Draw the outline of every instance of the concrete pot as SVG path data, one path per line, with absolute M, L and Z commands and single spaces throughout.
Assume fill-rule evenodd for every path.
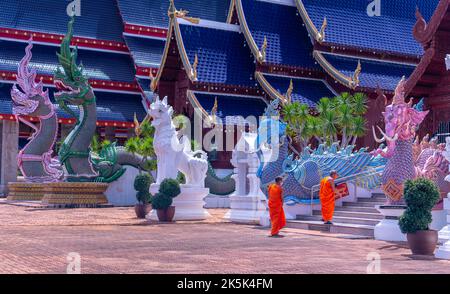
M 414 255 L 433 255 L 437 245 L 438 241 L 438 232 L 434 230 L 421 230 L 423 231 L 418 231 L 414 233 L 407 233 L 407 239 L 409 246 L 411 250 Z

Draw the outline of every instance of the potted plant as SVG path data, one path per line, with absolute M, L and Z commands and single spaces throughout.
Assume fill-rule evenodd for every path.
M 151 176 L 146 173 L 142 173 L 137 175 L 134 182 L 134 187 L 137 192 L 136 197 L 138 202 L 135 206 L 135 213 L 138 218 L 145 218 L 146 214 L 150 212 L 152 208 L 151 203 L 151 195 L 149 189 L 151 182 Z
M 181 191 L 178 181 L 173 179 L 164 179 L 160 185 L 159 190 L 152 199 L 152 207 L 156 210 L 159 221 L 169 222 L 173 220 L 175 213 L 175 206 L 172 206 L 173 198 L 179 195 Z
M 419 178 L 414 180 L 409 180 L 405 182 L 404 193 L 404 197 L 407 207 L 407 208 L 403 214 L 399 219 L 399 225 L 402 232 L 403 233 L 407 234 L 407 240 L 410 248 L 413 254 L 424 255 L 433 255 L 438 241 L 438 232 L 434 230 L 430 230 L 429 227 L 432 221 L 432 216 L 431 211 L 438 201 L 440 197 L 439 189 L 437 187 L 432 181 L 423 178 Z

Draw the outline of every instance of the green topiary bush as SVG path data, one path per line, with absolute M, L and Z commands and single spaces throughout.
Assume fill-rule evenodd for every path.
M 154 197 L 152 197 L 152 208 L 157 210 L 162 209 L 162 210 L 166 209 L 171 206 L 173 201 L 172 198 L 160 193 L 156 193 Z
M 404 198 L 407 205 L 407 208 L 404 213 L 399 219 L 399 225 L 402 233 L 414 233 L 423 230 L 428 230 L 429 226 L 432 221 L 432 216 L 431 211 L 438 201 L 440 197 L 440 193 L 438 187 L 430 180 L 422 178 L 420 178 L 413 180 L 409 180 L 405 182 L 404 193 Z
M 178 181 L 174 179 L 164 179 L 161 184 L 159 188 L 159 193 L 163 194 L 168 197 L 173 198 L 179 195 L 181 191 L 180 190 L 180 186 Z
M 151 177 L 150 175 L 146 173 L 142 173 L 142 174 L 137 175 L 134 182 L 134 188 L 137 192 L 136 197 L 138 201 L 140 204 L 144 204 L 151 203 L 151 195 L 149 191 L 150 186 L 151 182 Z

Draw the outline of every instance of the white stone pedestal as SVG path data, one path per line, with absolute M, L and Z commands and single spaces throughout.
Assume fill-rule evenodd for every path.
M 181 192 L 178 196 L 174 198 L 173 202 L 173 206 L 175 206 L 175 212 L 174 221 L 187 220 L 203 220 L 207 219 L 210 215 L 204 207 L 205 203 L 204 199 L 209 193 L 209 189 L 201 187 L 195 187 L 187 185 L 180 185 Z M 145 217 L 149 220 L 158 221 L 158 218 L 155 210 L 153 210 Z M 155 184 L 151 184 L 150 191 L 153 195 L 157 193 L 159 189 L 159 185 Z
M 439 243 L 442 244 L 438 249 L 435 254 L 436 259 L 437 258 L 446 259 L 450 259 L 450 201 L 449 196 L 450 198 L 450 192 L 445 200 L 444 198 L 444 209 L 446 209 L 447 213 L 447 225 L 442 228 L 439 232 Z
M 137 192 L 134 188 L 133 184 L 136 177 L 139 173 L 138 169 L 127 165 L 125 173 L 117 180 L 109 184 L 108 188 L 105 193 L 109 203 L 115 206 L 133 206 L 137 203 L 136 194 Z
M 376 207 L 381 213 L 385 218 L 379 222 L 375 227 L 374 232 L 374 236 L 376 240 L 391 241 L 407 241 L 406 235 L 401 232 L 399 225 L 398 219 L 403 213 L 407 206 L 400 206 L 382 205 Z
M 252 224 L 260 224 L 261 218 L 265 215 L 266 211 L 266 206 L 263 202 L 260 196 L 246 196 L 231 195 L 230 198 L 230 206 L 231 208 L 224 217 L 224 218 L 233 222 L 239 223 Z M 263 194 L 262 197 L 266 197 Z
M 446 199 L 444 199 L 444 208 L 447 212 L 446 218 L 447 222 L 447 226 L 446 224 L 439 232 L 439 244 L 443 244 L 449 240 L 450 240 L 450 200 L 448 197 L 450 196 L 450 192 Z

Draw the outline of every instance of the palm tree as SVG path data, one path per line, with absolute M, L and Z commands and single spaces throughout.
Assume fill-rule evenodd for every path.
M 343 104 L 340 104 L 337 108 L 337 117 L 339 128 L 341 129 L 341 133 L 342 137 L 341 147 L 345 148 L 347 146 L 348 140 L 350 138 L 347 137 L 349 133 L 352 126 L 353 121 L 354 117 L 352 112 L 351 105 L 347 103 Z M 339 102 L 342 103 L 346 102 L 346 100 L 343 100 Z
M 364 115 L 367 111 L 368 107 L 367 106 L 367 96 L 362 93 L 355 93 L 352 98 L 352 105 L 353 113 L 357 115 Z
M 351 141 L 351 145 L 355 145 L 356 143 L 357 138 L 362 136 L 366 133 L 366 129 L 365 124 L 366 126 L 366 121 L 364 117 L 362 116 L 358 116 L 353 119 L 351 130 L 351 134 L 353 137 Z

